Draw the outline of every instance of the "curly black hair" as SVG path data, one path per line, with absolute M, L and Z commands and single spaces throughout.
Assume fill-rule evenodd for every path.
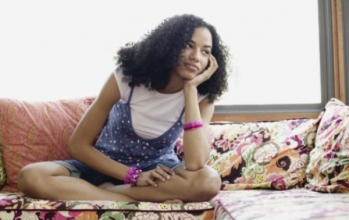
M 211 32 L 213 44 L 211 53 L 217 61 L 218 68 L 211 78 L 198 86 L 198 90 L 199 94 L 204 95 L 208 94 L 208 98 L 210 102 L 217 100 L 227 89 L 227 69 L 229 58 L 229 53 L 227 48 L 223 43 L 215 28 L 206 22 L 201 18 L 194 15 L 185 14 L 183 15 L 177 15 L 166 19 L 153 30 L 144 36 L 139 42 L 126 44 L 126 46 L 119 49 L 115 58 L 118 66 L 123 72 L 125 81 L 128 82 L 131 87 L 143 85 L 152 90 L 160 90 L 165 88 L 169 81 L 171 72 L 173 68 L 177 63 L 181 52 L 185 46 L 189 43 L 196 27 L 205 27 Z

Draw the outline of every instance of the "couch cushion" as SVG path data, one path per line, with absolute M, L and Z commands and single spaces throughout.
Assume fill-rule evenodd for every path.
M 305 181 L 305 169 L 308 162 L 309 153 L 313 146 L 318 122 L 320 118 L 316 119 L 297 119 L 269 122 L 239 123 L 210 125 L 212 150 L 207 165 L 211 166 L 220 173 L 223 183 L 222 189 L 229 190 L 259 188 L 286 189 L 303 185 Z M 177 142 L 177 153 L 183 157 L 181 150 L 182 145 L 181 140 Z
M 93 101 L 93 98 L 78 99 L 43 102 L 29 102 L 10 99 L 0 99 L 0 145 L 3 155 L 3 162 L 7 177 L 7 190 L 17 190 L 17 177 L 19 172 L 22 167 L 28 164 L 41 161 L 68 159 L 67 146 L 69 139 L 78 121 Z M 0 176 L 4 176 L 3 172 Z
M 0 219 L 39 219 L 38 216 L 42 219 L 58 219 L 62 220 L 75 219 L 79 219 L 83 220 L 90 219 L 145 219 L 143 220 L 152 219 L 164 220 L 173 219 L 185 219 L 189 220 L 206 219 L 212 219 L 214 204 L 213 202 L 197 202 L 178 204 L 143 202 L 128 202 L 106 201 L 84 201 L 80 200 L 72 201 L 58 201 L 33 199 L 25 196 L 21 193 L 0 192 Z
M 315 143 L 315 147 L 310 154 L 310 161 L 306 169 L 307 179 L 307 183 L 306 187 L 314 191 L 329 192 L 349 192 L 349 107 L 337 99 L 333 98 L 326 105 L 321 114 L 322 118 L 317 133 Z
M 222 191 L 214 198 L 215 203 L 217 203 L 215 210 L 214 219 L 218 220 L 241 219 L 247 220 L 251 219 L 255 220 L 260 219 L 290 219 L 294 220 L 307 219 L 348 219 L 349 213 L 349 194 L 323 194 L 311 191 L 303 188 L 304 189 L 296 189 L 280 191 L 270 190 L 252 190 Z

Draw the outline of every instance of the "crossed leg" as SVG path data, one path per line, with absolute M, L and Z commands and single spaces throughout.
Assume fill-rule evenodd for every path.
M 103 200 L 126 201 L 134 201 L 134 199 L 124 195 L 116 193 L 112 193 L 104 189 L 95 186 L 84 180 L 70 176 L 70 172 L 65 167 L 53 162 L 41 162 L 28 165 L 21 170 L 18 177 L 18 186 L 21 191 L 30 197 L 43 199 L 58 200 Z
M 180 166 L 174 170 L 176 174 L 164 182 L 158 182 L 158 187 L 149 186 L 143 187 L 133 187 L 129 185 L 107 186 L 103 188 L 95 186 L 81 179 L 70 177 L 69 171 L 61 165 L 51 162 L 42 162 L 31 164 L 23 168 L 19 174 L 18 183 L 19 189 L 30 197 L 36 198 L 56 200 L 102 200 L 125 201 L 140 201 L 163 202 L 167 200 L 181 200 L 187 202 L 196 202 L 209 200 L 217 194 L 220 188 L 221 182 L 219 175 L 210 167 L 205 167 L 197 171 L 189 171 Z
M 141 187 L 133 187 L 129 185 L 114 185 L 110 183 L 102 184 L 100 187 L 116 193 L 119 193 L 139 201 L 148 201 L 159 202 L 168 201 L 179 202 L 178 199 L 187 202 L 192 202 L 207 201 L 213 198 L 217 194 L 220 189 L 221 184 L 220 175 L 211 168 L 206 166 L 198 171 L 188 171 L 182 166 L 174 169 L 176 175 L 171 176 L 169 180 L 163 181 L 157 181 L 158 187 L 151 186 Z

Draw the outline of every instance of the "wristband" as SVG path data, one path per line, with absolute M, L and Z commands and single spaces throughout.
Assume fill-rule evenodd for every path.
M 198 120 L 196 121 L 192 121 L 188 122 L 183 125 L 183 128 L 185 131 L 199 128 L 203 127 L 203 122 L 202 120 Z
M 142 171 L 142 170 L 136 167 L 130 167 L 130 168 L 125 177 L 124 182 L 126 184 L 131 184 L 132 186 L 136 186 L 138 177 L 139 177 L 139 175 Z

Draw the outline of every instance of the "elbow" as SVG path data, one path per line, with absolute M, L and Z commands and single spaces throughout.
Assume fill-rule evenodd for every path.
M 184 155 L 184 159 L 186 170 L 191 171 L 197 171 L 204 168 L 209 158 L 209 151 L 207 154 L 203 155 L 201 156 L 203 157 L 196 156 L 198 157 L 194 159 L 192 158 L 186 158 Z
M 80 160 L 84 158 L 87 152 L 88 150 L 89 152 L 90 147 L 90 145 L 92 149 L 93 145 L 79 138 L 71 138 L 68 144 L 68 150 L 67 148 L 68 153 L 73 159 Z
M 75 159 L 76 158 L 77 150 L 77 145 L 78 145 L 75 140 L 70 139 L 68 146 L 68 153 L 71 157 Z
M 201 161 L 193 162 L 195 161 L 185 161 L 185 166 L 186 170 L 191 171 L 197 171 L 204 168 L 205 164 L 205 162 Z

